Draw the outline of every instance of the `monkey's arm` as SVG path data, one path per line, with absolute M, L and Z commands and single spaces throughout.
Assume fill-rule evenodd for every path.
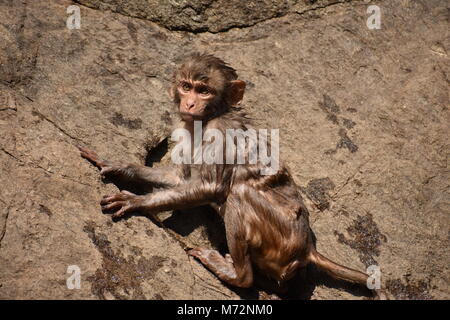
M 182 209 L 204 205 L 212 202 L 217 199 L 216 188 L 214 184 L 206 184 L 199 181 L 190 181 L 192 183 L 180 185 L 177 187 L 141 196 L 133 194 L 127 191 L 123 191 L 113 195 L 103 197 L 101 203 L 103 211 L 118 210 L 113 216 L 115 218 L 123 216 L 125 213 L 138 210 L 151 214 L 163 211 Z
M 149 183 L 157 186 L 166 187 L 175 187 L 180 185 L 185 182 L 182 177 L 181 172 L 178 168 L 174 166 L 170 166 L 157 168 L 153 168 L 135 164 L 128 164 L 118 167 L 110 167 L 103 170 L 102 174 L 107 174 L 120 175 L 128 180 L 137 182 L 138 183 Z
M 148 183 L 163 187 L 173 187 L 179 185 L 184 181 L 182 177 L 181 170 L 176 167 L 172 167 L 152 168 L 135 164 L 130 164 L 114 163 L 110 161 L 101 159 L 96 152 L 90 149 L 78 146 L 82 157 L 88 160 L 101 169 L 101 174 L 125 178 L 126 180 L 138 183 Z

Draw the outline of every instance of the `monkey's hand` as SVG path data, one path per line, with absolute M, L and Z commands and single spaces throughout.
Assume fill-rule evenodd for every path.
M 80 151 L 82 157 L 90 161 L 99 168 L 101 169 L 101 175 L 104 176 L 108 174 L 110 174 L 119 173 L 124 166 L 122 164 L 118 163 L 113 163 L 109 161 L 101 159 L 96 152 L 90 149 L 81 146 L 77 146 Z
M 140 196 L 124 190 L 119 193 L 112 195 L 104 196 L 101 202 L 102 207 L 102 211 L 109 211 L 118 209 L 119 210 L 112 215 L 113 218 L 117 218 L 121 217 L 126 213 L 143 209 L 143 205 L 145 200 L 145 196 Z

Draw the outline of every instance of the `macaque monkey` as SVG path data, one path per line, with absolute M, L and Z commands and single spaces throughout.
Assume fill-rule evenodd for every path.
M 312 263 L 333 277 L 367 286 L 368 275 L 333 262 L 316 251 L 313 241 L 307 209 L 289 171 L 282 165 L 272 174 L 262 175 L 262 171 L 267 165 L 260 162 L 239 164 L 220 163 L 208 164 L 182 164 L 171 167 L 153 168 L 140 165 L 115 163 L 101 159 L 95 152 L 80 146 L 81 156 L 92 162 L 101 169 L 101 174 L 119 176 L 135 183 L 149 183 L 159 186 L 161 190 L 142 195 L 136 195 L 127 191 L 102 197 L 101 204 L 104 211 L 115 211 L 113 217 L 120 217 L 129 212 L 136 211 L 151 215 L 162 211 L 184 209 L 209 204 L 213 205 L 224 220 L 229 254 L 222 256 L 218 251 L 205 248 L 189 249 L 188 254 L 195 257 L 221 280 L 233 286 L 250 287 L 254 282 L 254 267 L 282 286 L 294 276 L 298 269 Z M 240 129 L 244 131 L 250 128 L 247 118 L 238 105 L 242 101 L 246 85 L 244 81 L 238 80 L 236 71 L 219 58 L 205 54 L 194 54 L 185 61 L 174 74 L 170 94 L 178 110 L 181 126 L 193 135 L 195 121 L 201 121 L 203 130 L 214 129 L 226 135 L 226 129 Z M 230 147 L 228 139 L 223 148 Z M 375 289 L 377 297 L 381 291 Z

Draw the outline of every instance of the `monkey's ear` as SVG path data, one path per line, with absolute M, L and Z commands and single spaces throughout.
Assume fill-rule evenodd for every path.
M 240 104 L 243 99 L 244 94 L 246 86 L 245 82 L 241 80 L 232 80 L 230 83 L 230 88 L 229 86 L 228 91 L 226 94 L 227 102 L 232 106 Z
M 175 97 L 175 90 L 176 90 L 175 86 L 170 86 L 168 90 L 168 93 L 171 99 L 173 100 Z

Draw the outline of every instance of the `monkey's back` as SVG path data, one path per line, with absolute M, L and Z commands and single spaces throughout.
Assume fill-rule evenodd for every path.
M 216 166 L 216 170 L 204 167 L 202 178 L 208 181 L 229 181 L 229 185 L 220 187 L 226 190 L 225 202 L 222 208 L 221 213 L 228 228 L 234 230 L 227 230 L 227 238 L 233 237 L 232 241 L 245 242 L 253 263 L 262 271 L 278 281 L 290 278 L 298 266 L 304 265 L 308 262 L 307 257 L 310 251 L 312 244 L 311 232 L 309 226 L 308 212 L 299 193 L 298 188 L 286 167 L 280 164 L 278 170 L 272 174 L 264 175 L 262 169 L 268 168 L 259 161 L 255 164 L 248 164 L 222 165 Z M 208 123 L 207 127 L 217 129 L 225 134 L 227 129 L 239 129 L 244 131 L 251 128 L 246 117 L 235 111 L 232 111 L 219 117 Z M 271 147 L 269 142 L 265 141 L 268 151 Z M 247 150 L 245 161 L 249 159 Z
M 236 219 L 241 222 L 241 236 L 247 243 L 253 263 L 262 271 L 277 281 L 290 279 L 297 267 L 308 264 L 307 256 L 312 245 L 311 233 L 309 226 L 308 211 L 304 205 L 300 194 L 288 171 L 283 167 L 272 176 L 263 176 L 233 185 L 227 198 L 225 215 L 236 215 Z M 229 217 L 223 217 L 227 220 L 235 220 Z

